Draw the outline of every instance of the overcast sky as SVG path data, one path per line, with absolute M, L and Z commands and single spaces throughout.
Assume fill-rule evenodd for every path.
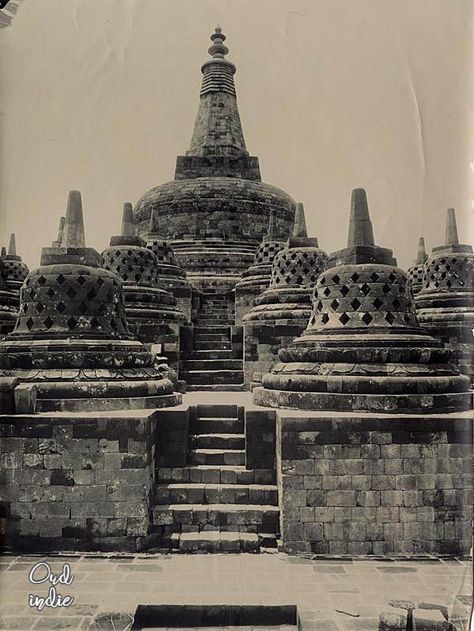
M 135 203 L 146 190 L 173 178 L 176 155 L 185 153 L 189 145 L 198 103 L 202 64 L 208 57 L 209 36 L 218 23 L 228 37 L 229 57 L 237 66 L 236 84 L 247 149 L 259 158 L 264 181 L 282 188 L 305 205 L 310 232 L 319 237 L 320 245 L 329 251 L 345 246 L 351 188 L 363 186 L 367 189 L 376 242 L 394 250 L 401 266 L 407 267 L 415 256 L 418 236 L 424 234 L 429 248 L 443 241 L 445 208 L 456 206 L 461 240 L 474 242 L 472 161 L 471 0 L 23 0 L 10 28 L 0 31 L 0 230 L 4 244 L 10 231 L 16 231 L 19 252 L 30 266 L 38 265 L 40 248 L 54 240 L 69 188 L 82 190 L 88 245 L 102 250 L 119 230 L 123 201 Z

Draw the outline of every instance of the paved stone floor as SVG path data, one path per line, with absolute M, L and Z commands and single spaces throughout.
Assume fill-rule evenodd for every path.
M 470 562 L 447 558 L 426 560 L 309 559 L 281 554 L 143 555 L 108 557 L 93 555 L 54 557 L 28 556 L 0 556 L 0 629 L 47 630 L 81 630 L 130 629 L 132 616 L 138 604 L 236 604 L 297 605 L 303 631 L 370 631 L 378 628 L 379 613 L 390 609 L 390 600 L 432 603 L 447 607 L 450 615 L 458 616 L 461 602 L 468 603 L 472 592 L 472 567 Z M 69 608 L 45 608 L 40 612 L 28 606 L 28 594 L 47 596 L 50 584 L 29 584 L 28 577 L 31 568 L 40 561 L 47 561 L 54 573 L 60 573 L 64 563 L 70 564 L 74 581 L 69 585 L 57 584 L 58 594 L 74 596 L 74 601 Z M 468 629 L 457 623 L 456 629 Z

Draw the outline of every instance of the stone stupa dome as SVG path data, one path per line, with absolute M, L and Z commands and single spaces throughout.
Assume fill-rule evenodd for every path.
M 203 79 L 198 112 L 190 147 L 185 156 L 178 156 L 174 180 L 153 188 L 141 197 L 133 210 L 139 235 L 146 238 L 151 216 L 154 215 L 155 227 L 162 239 L 170 241 L 178 263 L 188 274 L 189 280 L 198 286 L 218 283 L 233 287 L 247 267 L 252 264 L 256 249 L 266 235 L 271 214 L 274 215 L 274 239 L 286 241 L 291 230 L 295 209 L 295 201 L 281 189 L 261 181 L 258 157 L 248 155 L 242 130 L 234 82 L 235 65 L 224 58 L 228 51 L 224 43 L 226 38 L 217 27 L 209 51 L 211 59 L 202 66 Z

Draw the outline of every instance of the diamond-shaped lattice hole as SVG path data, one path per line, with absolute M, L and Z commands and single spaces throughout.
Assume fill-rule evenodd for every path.
M 396 278 L 395 274 L 392 272 L 391 272 L 388 277 L 390 281 L 390 282 L 394 282 Z
M 105 281 L 100 277 L 99 277 L 96 282 L 96 284 L 97 284 L 99 288 L 103 285 Z
M 46 292 L 46 293 L 51 299 L 54 296 L 55 292 L 53 288 L 51 287 L 50 286 Z
M 407 324 L 410 324 L 411 322 L 411 318 L 410 314 L 406 313 L 404 315 L 404 319 Z
M 66 292 L 68 296 L 72 299 L 77 295 L 77 291 L 72 287 L 70 287 L 67 292 Z
M 354 298 L 350 303 L 353 308 L 353 309 L 357 310 L 361 305 L 361 302 L 356 298 Z
M 323 303 L 320 301 L 319 300 L 316 304 L 316 309 L 317 311 L 321 311 L 323 307 Z
M 25 323 L 28 329 L 31 330 L 33 328 L 34 322 L 32 318 L 30 317 Z
M 39 285 L 44 285 L 46 281 L 45 277 L 44 276 L 40 276 L 37 281 Z
M 79 276 L 77 280 L 77 282 L 82 286 L 85 282 L 86 284 L 86 280 L 83 276 Z
M 323 292 L 326 297 L 331 293 L 329 288 L 327 287 L 326 287 Z
M 88 308 L 87 305 L 83 302 L 79 305 L 78 309 L 82 315 L 83 314 L 87 311 Z
M 67 324 L 70 329 L 74 329 L 77 325 L 77 319 L 71 316 L 67 321 Z
M 341 294 L 345 297 L 349 292 L 350 291 L 348 287 L 345 285 L 343 285 L 340 290 Z
M 375 272 L 373 272 L 370 276 L 369 278 L 374 282 L 376 282 L 379 278 L 379 274 L 378 274 Z
M 372 303 L 377 310 L 383 305 L 383 303 L 377 296 Z
M 353 282 L 357 282 L 359 280 L 360 276 L 358 273 L 354 272 L 350 277 Z
M 92 318 L 91 322 L 90 320 L 90 325 L 92 329 L 97 329 L 100 327 L 100 323 L 96 318 Z
M 362 316 L 362 321 L 367 325 L 368 325 L 372 322 L 373 318 L 371 314 L 367 312 Z
M 398 298 L 395 298 L 392 303 L 395 310 L 398 310 L 401 305 L 400 300 L 399 302 Z
M 323 324 L 327 324 L 328 320 L 329 322 L 329 317 L 327 313 L 326 313 L 321 316 L 321 320 Z
M 385 295 L 391 291 L 391 289 L 390 285 L 386 284 L 382 287 L 382 290 Z
M 365 283 L 360 288 L 364 295 L 368 295 L 368 292 L 369 294 L 371 290 L 369 285 Z
M 345 325 L 349 322 L 350 318 L 347 314 L 347 313 L 343 312 L 339 318 L 339 321 L 344 325 Z
M 62 285 L 65 281 L 65 277 L 61 274 L 59 274 L 56 280 L 59 285 Z
M 395 318 L 391 312 L 389 312 L 385 315 L 385 319 L 390 325 L 394 323 Z
M 63 313 L 66 308 L 65 304 L 61 301 L 56 305 L 56 309 L 59 313 Z
M 447 287 L 451 287 L 452 285 L 452 284 L 451 280 L 447 280 L 446 283 Z
M 44 324 L 48 330 L 49 329 L 50 329 L 54 322 L 49 316 L 44 320 Z
M 38 313 L 40 313 L 44 310 L 45 306 L 41 303 L 37 303 L 36 305 L 36 309 Z
M 110 321 L 110 325 L 113 330 L 117 330 L 117 326 L 116 322 L 114 318 L 113 317 Z
M 326 281 L 326 280 L 325 276 L 321 276 L 319 280 L 319 283 L 322 285 L 324 285 Z
M 339 306 L 339 301 L 335 299 L 330 303 L 330 307 L 334 310 L 336 310 Z
M 340 282 L 340 278 L 337 274 L 333 276 L 332 279 L 335 284 L 338 284 Z
M 87 298 L 90 300 L 92 300 L 97 296 L 97 292 L 95 288 L 93 287 L 92 287 L 87 294 Z

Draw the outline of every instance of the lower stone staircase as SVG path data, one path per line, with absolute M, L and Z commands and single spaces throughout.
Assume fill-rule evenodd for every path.
M 157 469 L 156 503 L 153 513 L 153 523 L 160 534 L 162 547 L 183 552 L 257 552 L 267 548 L 276 548 L 279 523 L 278 490 L 275 481 L 275 471 L 268 469 L 245 469 L 245 442 L 243 408 L 233 405 L 197 406 L 197 415 L 191 422 L 188 461 L 187 467 L 170 469 L 162 468 Z

